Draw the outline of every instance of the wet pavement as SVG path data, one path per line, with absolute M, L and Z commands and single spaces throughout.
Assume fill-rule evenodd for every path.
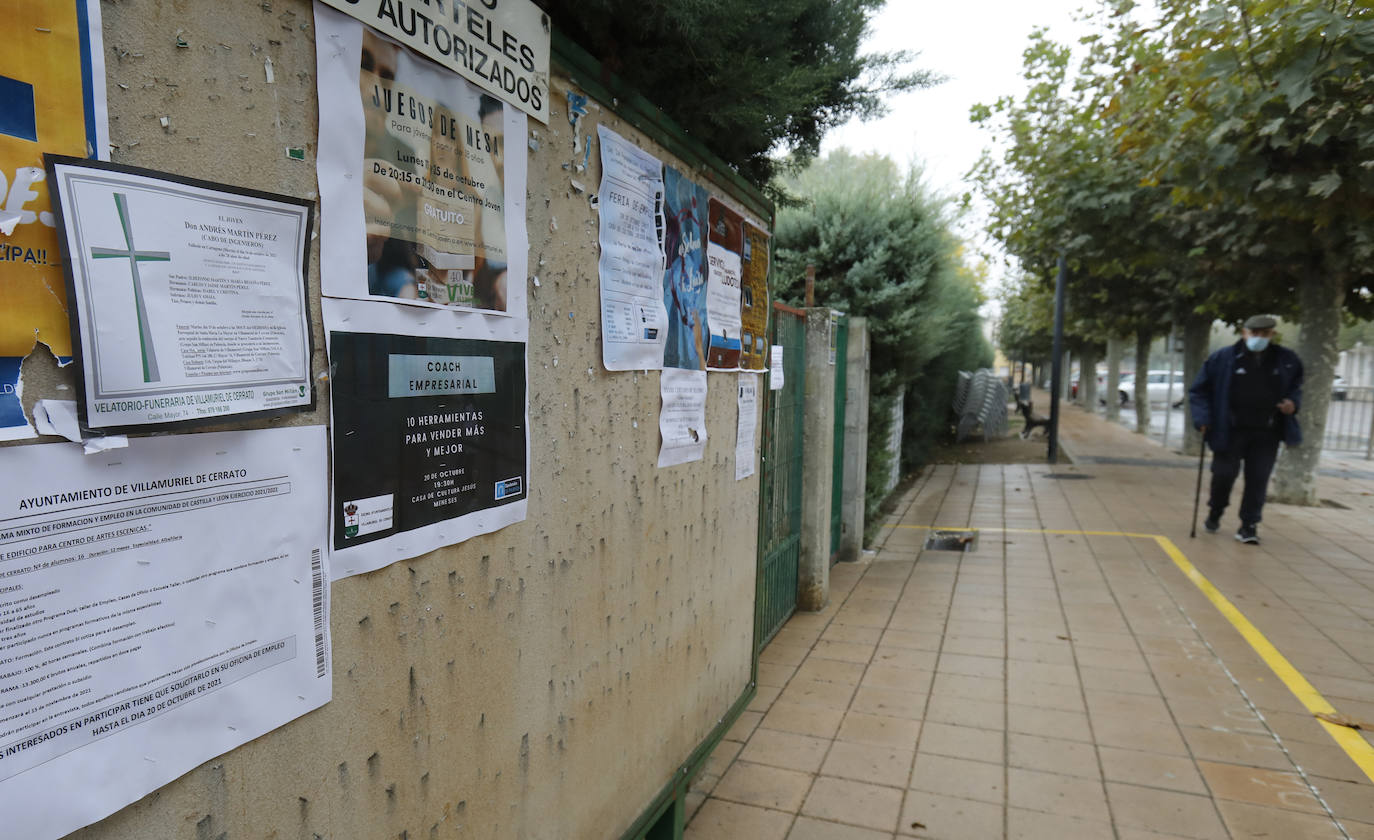
M 834 566 L 828 608 L 793 616 L 761 654 L 757 696 L 696 779 L 686 837 L 812 840 L 966 840 L 1228 838 L 1374 840 L 1374 480 L 1355 472 L 1320 478 L 1321 507 L 1266 506 L 1259 547 L 1233 541 L 1234 516 L 1224 520 L 1222 533 L 1189 538 L 1197 462 L 1074 407 L 1061 418 L 1064 449 L 1075 464 L 938 466 L 928 470 L 900 501 L 865 562 Z M 923 549 L 932 528 L 976 529 L 977 545 L 965 552 Z M 1321 720 L 1318 716 L 1367 724 L 1362 731 Z

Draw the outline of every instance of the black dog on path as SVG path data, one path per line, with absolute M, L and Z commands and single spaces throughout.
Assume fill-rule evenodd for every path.
M 1028 439 L 1033 430 L 1038 427 L 1045 430 L 1043 436 L 1048 434 L 1049 419 L 1033 413 L 1032 404 L 1028 402 L 1023 402 L 1017 399 L 1017 410 L 1024 417 L 1025 423 L 1020 435 L 1024 439 Z

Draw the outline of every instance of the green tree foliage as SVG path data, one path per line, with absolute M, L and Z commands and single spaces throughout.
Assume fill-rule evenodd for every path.
M 1248 284 L 1232 294 L 1258 304 L 1296 300 L 1303 329 L 1299 350 L 1307 364 L 1307 403 L 1299 416 L 1308 446 L 1285 449 L 1277 475 L 1276 496 L 1283 501 L 1313 504 L 1316 500 L 1315 474 L 1338 346 L 1342 309 L 1367 318 L 1374 304 L 1374 78 L 1374 9 L 1369 3 L 1326 0 L 1216 0 L 1206 4 L 1164 0 L 1158 29 L 1122 31 L 1113 61 L 1119 91 L 1111 109 L 1117 113 L 1122 151 L 1148 169 L 1146 182 L 1166 186 L 1180 207 L 1221 213 L 1230 224 L 1216 227 L 1210 247 L 1233 267 L 1244 270 Z
M 1374 5 L 1326 0 L 1162 0 L 1158 22 L 1144 27 L 1133 17 L 1134 0 L 1106 0 L 1097 19 L 1102 34 L 1088 41 L 1086 58 L 1071 76 L 1068 51 L 1037 36 L 1026 53 L 1026 78 L 1032 85 L 1026 97 L 975 110 L 974 119 L 1000 128 L 1012 148 L 1000 161 L 985 160 L 976 174 L 995 208 L 993 232 L 1036 277 L 1057 248 L 1074 265 L 1069 304 L 1112 332 L 1183 320 L 1186 333 L 1204 341 L 1212 317 L 1235 323 L 1259 310 L 1294 317 L 1303 323 L 1300 351 L 1307 363 L 1310 399 L 1300 417 L 1307 441 L 1321 439 L 1342 316 L 1374 315 L 1374 103 Z M 1284 450 L 1276 492 L 1284 501 L 1313 502 L 1318 445 Z
M 1050 360 L 1053 350 L 1053 294 L 1039 283 L 1023 277 L 1020 282 L 1004 288 L 999 297 L 1002 314 L 997 326 L 996 335 L 998 346 L 1009 360 L 1040 364 Z
M 881 498 L 875 486 L 886 473 L 885 447 L 892 399 L 904 385 L 907 393 L 903 453 L 904 467 L 919 464 L 946 429 L 958 371 L 991 365 L 992 351 L 982 333 L 978 309 L 982 301 L 976 274 L 964 265 L 959 242 L 952 236 L 947 206 L 923 188 L 915 171 L 903 175 L 892 161 L 875 155 L 856 156 L 842 150 L 826 156 L 786 182 L 783 187 L 801 199 L 799 206 L 780 209 L 775 236 L 775 296 L 798 307 L 804 303 L 805 266 L 816 266 L 816 303 L 870 319 L 872 373 L 869 439 L 869 510 L 876 511 Z
M 1144 329 L 1151 330 L 1192 308 L 1197 299 L 1184 288 L 1195 267 L 1190 261 L 1189 222 L 1171 212 L 1168 190 L 1141 183 L 1146 169 L 1121 156 L 1103 109 L 1108 100 L 1100 80 L 1088 73 L 1072 74 L 1071 50 L 1035 32 L 1024 54 L 1024 73 L 1030 87 L 1020 100 L 1008 96 L 989 106 L 974 106 L 972 119 L 1000 136 L 1005 150 L 999 160 L 986 153 L 972 173 L 990 208 L 988 231 L 1045 290 L 1053 287 L 1056 259 L 1063 254 L 1070 264 L 1066 337 L 1070 347 Z
M 1135 39 L 1153 45 L 1151 61 L 1140 62 L 1138 49 L 1130 52 L 1131 65 L 1119 67 L 1122 148 L 1150 167 L 1149 178 L 1170 187 L 1180 204 L 1222 206 L 1259 221 L 1282 221 L 1285 226 L 1266 228 L 1267 241 L 1256 241 L 1254 229 L 1237 224 L 1231 232 L 1236 250 L 1278 257 L 1282 263 L 1318 247 L 1326 270 L 1347 273 L 1353 264 L 1368 265 L 1374 257 L 1374 232 L 1368 226 L 1374 175 L 1374 10 L 1369 4 L 1306 0 L 1195 3 L 1167 0 L 1159 29 Z
M 817 155 L 823 133 L 855 116 L 868 118 L 884 112 L 883 95 L 928 86 L 940 80 L 932 73 L 907 69 L 911 56 L 905 53 L 859 55 L 867 20 L 886 0 L 772 0 L 743 4 L 729 0 L 537 0 L 550 14 L 560 30 L 618 74 L 633 81 L 637 89 L 675 121 L 756 185 L 765 186 L 779 166 L 775 153 L 792 153 L 801 162 Z
M 1349 322 L 1341 329 L 1339 343 L 1339 350 L 1347 350 L 1352 348 L 1358 343 L 1366 345 L 1374 345 L 1374 321 L 1368 320 Z

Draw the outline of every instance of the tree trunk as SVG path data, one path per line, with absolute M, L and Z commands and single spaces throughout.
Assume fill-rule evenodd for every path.
M 1096 366 L 1098 361 L 1097 348 L 1089 346 L 1080 355 L 1079 394 L 1080 404 L 1091 413 L 1095 413 L 1097 404 Z
M 1318 271 L 1300 283 L 1299 300 L 1302 327 L 1298 352 L 1304 365 L 1303 402 L 1298 415 L 1304 443 L 1297 447 L 1284 447 L 1277 465 L 1272 497 L 1275 502 L 1312 506 L 1318 504 L 1316 477 L 1322 446 L 1336 365 L 1339 356 L 1338 341 L 1346 284 L 1344 274 Z
M 1072 373 L 1071 369 L 1072 355 L 1067 349 L 1063 354 L 1061 365 L 1062 377 L 1060 385 L 1060 398 L 1062 402 L 1067 402 L 1071 401 L 1071 387 Z
M 1109 421 L 1118 422 L 1120 415 L 1120 370 L 1122 351 L 1122 340 L 1118 337 L 1112 337 L 1107 340 L 1107 371 L 1104 397 L 1106 402 L 1106 416 Z
M 1184 383 L 1182 395 L 1175 396 L 1184 400 L 1184 434 L 1182 450 L 1185 454 L 1195 455 L 1199 453 L 1202 442 L 1201 434 L 1193 425 L 1190 405 L 1187 396 L 1187 389 L 1191 386 L 1207 356 L 1210 338 L 1212 318 L 1194 315 L 1184 321 L 1183 375 Z
M 1150 364 L 1150 349 L 1153 338 L 1152 333 L 1142 328 L 1136 334 L 1136 351 L 1133 400 L 1134 400 L 1137 426 L 1136 431 L 1141 434 L 1148 434 L 1150 421 L 1150 407 L 1147 387 Z

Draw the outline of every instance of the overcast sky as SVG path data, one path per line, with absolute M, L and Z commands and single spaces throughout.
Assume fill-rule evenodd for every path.
M 965 179 L 983 149 L 991 145 L 991 136 L 968 121 L 970 107 L 977 103 L 990 104 L 1003 95 L 1023 93 L 1022 55 L 1033 27 L 1046 25 L 1055 41 L 1073 42 L 1088 30 L 1073 19 L 1085 0 L 988 0 L 975 4 L 952 3 L 945 0 L 890 0 L 872 22 L 864 52 L 918 51 L 917 66 L 949 77 L 942 85 L 891 98 L 889 116 L 866 123 L 852 122 L 830 133 L 823 142 L 823 153 L 842 146 L 857 152 L 878 152 L 902 164 L 916 163 L 924 167 L 926 183 L 957 198 L 972 188 Z M 966 227 L 981 229 L 981 223 L 972 219 Z M 993 280 L 999 280 L 1000 268 L 993 267 Z

